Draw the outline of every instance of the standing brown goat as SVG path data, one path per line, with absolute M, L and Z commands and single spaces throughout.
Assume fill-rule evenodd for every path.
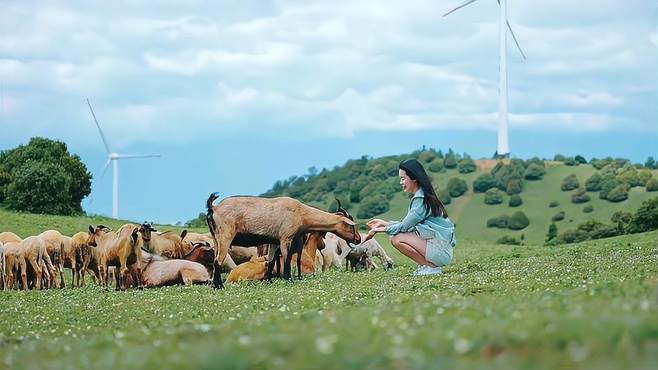
M 329 231 L 355 244 L 359 244 L 361 239 L 354 221 L 341 215 L 333 214 L 308 206 L 295 199 L 286 197 L 270 198 L 243 196 L 227 197 L 214 207 L 212 203 L 219 197 L 214 193 L 207 199 L 207 220 L 211 234 L 215 240 L 216 248 L 215 270 L 218 271 L 228 252 L 229 248 L 232 244 L 244 246 L 256 246 L 267 243 L 279 244 L 282 256 L 285 262 L 283 274 L 283 278 L 291 280 L 290 269 L 290 257 L 289 250 L 294 241 L 295 247 L 301 249 L 302 238 L 305 233 L 316 231 L 323 232 Z M 215 273 L 213 279 L 213 287 L 218 288 L 223 288 L 221 274 Z M 270 263 L 267 268 L 270 274 L 274 264 Z
M 90 246 L 100 248 L 100 260 L 98 266 L 103 286 L 108 287 L 107 271 L 109 265 L 118 267 L 119 269 L 116 274 L 116 289 L 127 289 L 126 285 L 130 271 L 129 267 L 134 264 L 137 264 L 137 283 L 140 288 L 143 288 L 141 276 L 142 251 L 139 245 L 139 226 L 132 224 L 125 224 L 115 232 L 101 225 L 94 229 L 90 224 L 89 229 L 89 236 L 88 243 Z
M 152 224 L 145 222 L 140 226 L 139 230 L 142 236 L 143 244 L 143 248 L 149 252 L 169 258 L 181 258 L 185 254 L 183 248 L 182 239 L 187 235 L 187 230 L 183 230 L 180 236 L 171 231 L 167 231 L 159 233 L 152 226 Z
M 64 288 L 65 284 L 63 270 L 64 246 L 62 240 L 62 234 L 56 230 L 48 230 L 41 233 L 38 237 L 44 241 L 51 262 L 54 269 L 50 275 L 57 288 Z M 55 273 L 59 273 L 59 283 L 55 278 Z

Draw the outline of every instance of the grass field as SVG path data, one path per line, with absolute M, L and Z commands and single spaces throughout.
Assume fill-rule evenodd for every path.
M 0 367 L 9 369 L 90 368 L 430 368 L 460 369 L 485 368 L 521 368 L 536 369 L 567 368 L 600 369 L 653 368 L 658 361 L 658 310 L 656 306 L 657 271 L 656 232 L 554 247 L 527 246 L 513 247 L 462 241 L 455 250 L 455 261 L 439 276 L 411 278 L 412 265 L 401 263 L 394 270 L 355 274 L 336 270 L 297 282 L 251 283 L 230 286 L 220 292 L 206 286 L 174 287 L 140 291 L 114 292 L 92 286 L 82 289 L 0 292 Z

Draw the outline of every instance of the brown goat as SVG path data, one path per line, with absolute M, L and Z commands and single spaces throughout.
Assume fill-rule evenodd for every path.
M 18 275 L 20 275 L 23 282 L 24 289 L 27 289 L 27 285 L 26 264 L 21 247 L 20 242 L 7 242 L 3 244 L 5 258 L 6 278 L 6 289 L 12 289 L 17 281 L 18 279 Z
M 210 248 L 213 253 L 212 254 L 213 261 L 210 262 L 210 270 L 212 273 L 213 267 L 213 263 L 215 255 L 213 250 L 214 246 L 214 240 L 210 233 L 204 233 L 188 232 L 182 240 L 184 253 L 186 255 L 190 255 L 195 246 L 199 244 Z M 222 266 L 225 270 L 230 271 L 237 266 L 236 264 L 230 255 L 227 255 Z M 208 267 L 204 261 L 183 257 L 185 259 L 201 263 Z M 207 252 L 204 248 L 203 253 L 207 254 Z
M 225 198 L 216 207 L 211 203 L 219 197 L 215 192 L 207 199 L 207 221 L 216 245 L 216 254 L 215 267 L 217 271 L 228 253 L 229 248 L 232 244 L 244 246 L 256 246 L 267 243 L 275 243 L 280 246 L 281 254 L 285 262 L 283 274 L 284 279 L 291 279 L 289 249 L 294 242 L 301 251 L 302 236 L 306 233 L 316 231 L 323 232 L 330 231 L 355 244 L 359 244 L 361 239 L 354 221 L 341 215 L 332 214 L 306 205 L 295 199 L 286 197 L 270 198 L 239 196 Z M 217 273 L 213 278 L 213 287 L 222 288 L 221 274 Z M 268 277 L 273 267 L 271 263 L 268 267 Z
M 78 287 L 85 287 L 85 276 L 90 260 L 90 248 L 87 244 L 88 240 L 88 232 L 78 232 L 71 237 L 70 247 L 70 251 L 66 252 L 69 262 L 65 261 L 65 267 L 69 267 L 68 264 L 72 265 L 75 264 L 75 269 L 71 268 Z M 75 286 L 75 280 L 74 282 L 73 286 Z
M 13 232 L 3 232 L 1 233 L 0 234 L 0 243 L 2 244 L 10 242 L 20 242 L 23 240 Z
M 266 272 L 268 263 L 267 262 L 267 257 L 265 256 L 258 257 L 254 255 L 250 260 L 239 265 L 234 269 L 230 272 L 226 280 L 228 284 L 229 283 L 247 280 L 264 280 Z
M 37 289 L 42 289 L 42 282 L 43 274 L 49 274 L 51 281 L 55 279 L 54 269 L 48 254 L 46 244 L 42 238 L 35 236 L 31 236 L 20 242 L 20 247 L 22 251 L 22 255 L 25 260 L 25 264 L 29 266 L 34 271 L 35 277 L 34 287 Z M 27 275 L 23 275 L 23 270 L 21 273 L 24 291 L 28 288 L 28 284 L 26 278 Z
M 142 260 L 139 236 L 139 226 L 132 224 L 125 224 L 119 228 L 116 232 L 110 231 L 105 227 L 100 225 L 94 229 L 90 224 L 89 229 L 89 235 L 88 244 L 93 247 L 100 248 L 100 260 L 98 264 L 102 286 L 108 287 L 107 271 L 109 265 L 119 267 L 116 275 L 116 290 L 120 289 L 125 290 L 131 265 L 136 264 L 137 271 L 142 272 L 141 268 Z M 143 288 L 141 274 L 137 274 L 137 286 Z
M 292 254 L 291 260 L 296 260 L 297 262 L 297 272 L 300 279 L 302 274 L 312 274 L 316 273 L 316 251 L 325 249 L 324 236 L 327 233 L 313 232 L 314 233 L 309 233 L 304 236 L 302 256 L 301 260 L 297 259 L 297 253 Z M 284 262 L 283 257 L 280 257 L 280 267 Z
M 182 240 L 187 235 L 187 230 L 183 230 L 180 236 L 173 232 L 167 231 L 159 233 L 148 223 L 144 223 L 140 226 L 139 230 L 142 236 L 143 244 L 144 249 L 152 253 L 169 258 L 181 258 L 185 253 L 183 249 Z
M 37 236 L 44 241 L 50 259 L 54 269 L 50 275 L 57 288 L 64 288 L 65 284 L 63 270 L 64 247 L 62 241 L 62 234 L 56 230 L 46 230 Z M 57 272 L 59 275 L 59 282 L 54 278 Z

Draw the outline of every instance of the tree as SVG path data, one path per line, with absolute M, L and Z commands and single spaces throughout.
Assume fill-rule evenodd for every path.
M 525 214 L 525 213 L 521 211 L 518 211 L 513 214 L 512 215 L 509 220 L 508 227 L 513 230 L 519 230 L 523 229 L 528 226 L 530 222 L 528 218 Z
M 603 199 L 607 199 L 609 192 L 613 190 L 615 188 L 620 184 L 616 179 L 614 174 L 610 173 L 609 174 L 603 175 L 601 181 L 601 189 L 599 193 L 599 198 Z
M 482 193 L 496 186 L 496 180 L 492 174 L 489 173 L 478 176 L 473 183 L 474 192 L 478 193 Z
M 566 158 L 564 155 L 558 153 L 558 154 L 555 155 L 553 160 L 556 161 L 564 162 Z
M 496 244 L 511 245 L 522 245 L 522 242 L 512 236 L 507 236 L 507 235 L 500 238 L 496 241 Z
M 553 222 L 552 222 L 549 227 L 546 237 L 546 242 L 549 242 L 554 239 L 558 236 L 558 229 L 557 225 Z
M 631 232 L 631 223 L 633 219 L 633 215 L 629 212 L 621 211 L 617 211 L 612 214 L 611 218 L 611 222 L 616 226 L 618 234 L 621 235 Z
M 658 181 L 657 179 L 652 177 L 652 178 L 647 181 L 646 184 L 646 190 L 647 192 L 651 192 L 658 191 Z
M 453 177 L 448 181 L 447 188 L 449 192 L 451 197 L 458 197 L 464 194 L 468 189 L 467 183 L 462 179 L 461 178 Z
M 81 201 L 91 192 L 91 175 L 78 156 L 70 154 L 65 143 L 44 138 L 35 137 L 30 140 L 28 144 L 0 153 L 0 199 L 4 200 L 10 209 L 40 213 L 69 214 L 82 212 Z
M 423 151 L 419 154 L 418 159 L 421 163 L 431 163 L 436 157 L 435 153 L 431 151 Z
M 635 213 L 631 222 L 630 229 L 634 232 L 643 232 L 658 229 L 658 197 L 654 197 L 654 198 L 644 201 Z
M 620 202 L 627 199 L 628 197 L 628 185 L 626 184 L 619 184 L 618 186 L 614 188 L 607 194 L 607 198 L 606 199 L 612 202 Z
M 438 191 L 437 196 L 441 202 L 445 205 L 447 205 L 451 203 L 451 197 L 449 191 L 446 189 L 442 189 Z
M 357 214 L 357 217 L 362 219 L 369 218 L 381 213 L 388 211 L 389 207 L 388 199 L 382 194 L 377 194 L 375 195 L 366 197 L 361 201 L 361 205 Z
M 522 192 L 522 180 L 517 178 L 515 178 L 510 180 L 507 184 L 506 191 L 507 194 L 510 195 L 518 194 Z
M 564 220 L 565 216 L 565 212 L 564 211 L 560 211 L 552 217 L 552 221 L 555 222 L 559 221 Z
M 574 158 L 574 160 L 580 164 L 586 164 L 587 162 L 587 160 L 581 155 L 576 155 Z
M 534 163 L 531 163 L 526 169 L 524 173 L 524 178 L 528 180 L 538 180 L 542 179 L 546 172 L 545 168 Z
M 476 165 L 474 161 L 469 157 L 464 158 L 458 162 L 458 172 L 461 173 L 470 173 L 475 171 L 476 169 Z
M 576 204 L 589 202 L 590 201 L 590 197 L 586 192 L 585 188 L 581 187 L 571 195 L 571 201 Z
M 602 178 L 600 174 L 596 173 L 595 172 L 592 176 L 587 179 L 585 185 L 585 189 L 590 192 L 596 192 L 601 190 L 601 184 Z
M 563 181 L 561 185 L 561 190 L 566 191 L 567 191 L 573 190 L 579 187 L 580 185 L 577 178 L 575 174 L 571 174 L 569 175 L 563 179 Z
M 493 205 L 502 203 L 504 199 L 504 196 L 502 192 L 496 188 L 493 188 L 486 191 L 484 199 L 485 204 Z
M 517 207 L 523 204 L 523 201 L 521 197 L 517 194 L 510 196 L 510 198 L 508 204 L 511 207 Z
M 457 166 L 457 161 L 454 153 L 450 150 L 446 155 L 444 159 L 444 164 L 445 168 L 452 169 L 456 168 Z
M 444 168 L 443 159 L 439 158 L 435 158 L 429 165 L 429 170 L 432 172 L 441 172 Z
M 569 157 L 564 160 L 564 164 L 568 166 L 579 166 L 577 165 L 581 164 L 572 157 Z
M 651 157 L 648 157 L 644 165 L 645 168 L 651 169 L 655 169 L 656 167 L 656 162 L 654 158 L 650 156 Z
M 559 206 L 560 205 L 559 201 L 555 200 L 554 200 L 549 203 L 549 208 L 554 208 Z
M 583 212 L 586 213 L 592 213 L 594 210 L 593 206 L 590 204 L 586 205 L 583 209 Z

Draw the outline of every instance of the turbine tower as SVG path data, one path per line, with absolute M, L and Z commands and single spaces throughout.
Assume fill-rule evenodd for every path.
M 498 131 L 497 156 L 508 157 L 510 152 L 508 134 L 508 100 L 507 67 L 507 30 L 509 30 L 522 57 L 525 61 L 525 56 L 507 19 L 507 0 L 497 0 L 499 4 L 499 55 L 500 59 L 499 76 L 499 122 Z M 463 4 L 444 14 L 444 17 L 460 9 L 473 3 L 478 0 L 469 0 Z
M 102 172 L 101 178 L 103 177 L 110 163 L 113 165 L 113 185 L 112 192 L 113 196 L 112 201 L 112 218 L 118 219 L 119 207 L 119 172 L 118 161 L 124 159 L 160 157 L 162 155 L 125 155 L 114 152 L 112 152 L 105 136 L 96 118 L 95 114 L 89 101 L 89 99 L 86 99 L 87 103 L 104 145 L 108 158 Z

